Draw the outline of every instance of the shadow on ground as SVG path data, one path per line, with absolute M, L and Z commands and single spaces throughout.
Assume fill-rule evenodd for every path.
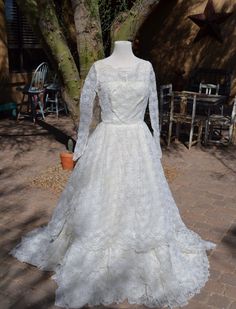
M 46 123 L 40 121 L 35 125 L 28 121 L 21 121 L 16 125 L 14 121 L 0 120 L 0 133 L 1 145 L 0 160 L 1 164 L 0 173 L 0 231 L 1 235 L 0 244 L 0 308 L 7 309 L 38 309 L 54 309 L 59 308 L 54 305 L 55 297 L 56 283 L 50 279 L 52 272 L 43 272 L 31 265 L 21 263 L 9 255 L 9 251 L 18 243 L 23 235 L 35 228 L 47 224 L 58 199 L 51 191 L 35 188 L 29 188 L 28 179 L 38 175 L 41 171 L 57 163 L 59 159 L 59 153 L 64 150 L 68 138 L 73 135 L 73 126 L 69 119 L 50 120 Z M 233 222 L 236 218 L 235 199 L 235 164 L 236 160 L 235 146 L 226 148 L 214 147 L 206 148 L 193 146 L 190 151 L 179 142 L 174 142 L 168 150 L 163 143 L 163 161 L 169 166 L 176 167 L 181 171 L 178 176 L 171 184 L 171 189 L 185 223 L 202 237 L 217 243 L 216 250 L 209 254 L 211 267 L 211 280 L 216 284 L 224 281 L 224 289 L 228 287 L 227 274 L 231 275 L 236 273 L 235 259 L 236 255 L 236 228 Z M 210 299 L 212 294 L 221 293 L 214 290 L 214 284 L 206 288 L 202 295 Z M 203 308 L 201 300 L 194 298 L 195 303 L 192 308 Z M 228 299 L 229 303 L 235 301 L 232 295 Z M 117 308 L 120 306 L 105 306 L 109 308 Z M 122 305 L 122 308 L 132 308 L 132 306 L 126 306 Z M 104 306 L 96 306 L 95 308 L 105 308 Z M 186 308 L 191 309 L 191 302 Z M 58 128 L 55 122 L 59 121 Z

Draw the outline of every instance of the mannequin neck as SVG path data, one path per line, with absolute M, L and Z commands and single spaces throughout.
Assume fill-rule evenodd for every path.
M 118 66 L 119 65 L 125 66 L 130 64 L 138 59 L 133 53 L 132 49 L 132 45 L 130 41 L 115 41 L 114 44 L 114 48 L 112 53 L 109 57 L 105 58 L 108 59 L 109 63 L 111 63 Z

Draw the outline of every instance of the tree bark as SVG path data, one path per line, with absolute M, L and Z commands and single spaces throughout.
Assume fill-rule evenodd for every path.
M 123 12 L 116 17 L 112 25 L 111 30 L 111 46 L 113 49 L 114 45 L 115 40 L 134 40 L 137 34 L 138 30 L 149 14 L 150 14 L 154 7 L 158 4 L 160 0 L 137 0 L 132 7 L 129 12 Z
M 61 0 L 60 5 L 60 7 L 56 0 L 56 2 L 54 1 L 56 5 L 56 10 L 59 11 L 60 11 L 59 17 L 58 17 L 60 20 L 60 24 L 63 32 L 68 42 L 69 48 L 71 44 L 72 44 L 76 46 L 76 31 L 74 21 L 74 13 L 72 7 L 71 0 Z M 78 53 L 76 56 L 78 57 Z M 77 49 L 76 52 L 77 54 Z
M 34 0 L 17 0 L 18 4 L 23 11 L 36 33 L 40 35 L 42 42 L 46 48 L 46 50 L 50 52 L 59 72 L 64 84 L 63 94 L 72 118 L 72 119 L 76 126 L 79 118 L 79 96 L 81 84 L 80 82 L 79 75 L 76 65 L 59 24 L 56 13 L 54 3 L 52 0 L 41 0 L 37 2 Z
M 74 17 L 76 32 L 77 44 L 77 48 L 79 56 L 80 64 L 80 75 L 81 79 L 85 78 L 92 63 L 99 59 L 104 58 L 104 53 L 102 37 L 102 33 L 99 13 L 98 4 L 97 0 L 71 0 L 74 13 Z
M 4 15 L 5 8 L 4 1 L 2 0 L 0 0 L 0 77 L 1 85 L 5 84 L 6 81 L 9 81 L 9 69 L 8 56 L 7 37 L 6 25 L 5 18 L 5 13 Z

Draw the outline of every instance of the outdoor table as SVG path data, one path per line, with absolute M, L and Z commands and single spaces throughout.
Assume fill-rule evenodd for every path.
M 186 110 L 187 105 L 187 101 L 192 100 L 193 103 L 195 99 L 196 101 L 196 106 L 202 106 L 206 108 L 207 110 L 207 118 L 206 122 L 204 139 L 204 143 L 207 144 L 208 133 L 209 127 L 209 118 L 211 113 L 211 109 L 214 107 L 221 105 L 226 101 L 227 97 L 228 96 L 220 95 L 211 95 L 202 93 L 187 91 L 173 91 L 172 96 L 174 96 L 174 98 L 179 98 L 180 100 L 180 112 L 184 114 Z

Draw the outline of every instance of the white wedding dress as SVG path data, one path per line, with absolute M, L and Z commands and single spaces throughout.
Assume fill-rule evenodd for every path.
M 91 66 L 83 87 L 80 100 L 81 114 L 77 141 L 74 154 L 74 160 L 79 158 L 47 226 L 36 228 L 23 237 L 18 245 L 9 252 L 21 261 L 35 265 L 41 269 L 54 271 L 53 279 L 57 282 L 55 305 L 67 308 L 80 308 L 87 304 L 92 305 L 118 303 L 128 299 L 129 303 L 143 304 L 149 307 L 169 307 L 184 306 L 193 295 L 199 292 L 209 278 L 209 264 L 206 251 L 215 247 L 214 243 L 204 240 L 196 233 L 186 227 L 181 218 L 165 177 L 160 159 L 162 154 L 160 146 L 158 118 L 158 106 L 155 74 L 151 62 L 141 59 L 137 60 L 132 66 L 125 68 L 114 68 L 104 59 L 97 61 Z M 89 130 L 96 93 L 101 107 L 101 121 L 89 136 Z M 144 121 L 144 114 L 148 103 L 153 135 Z

